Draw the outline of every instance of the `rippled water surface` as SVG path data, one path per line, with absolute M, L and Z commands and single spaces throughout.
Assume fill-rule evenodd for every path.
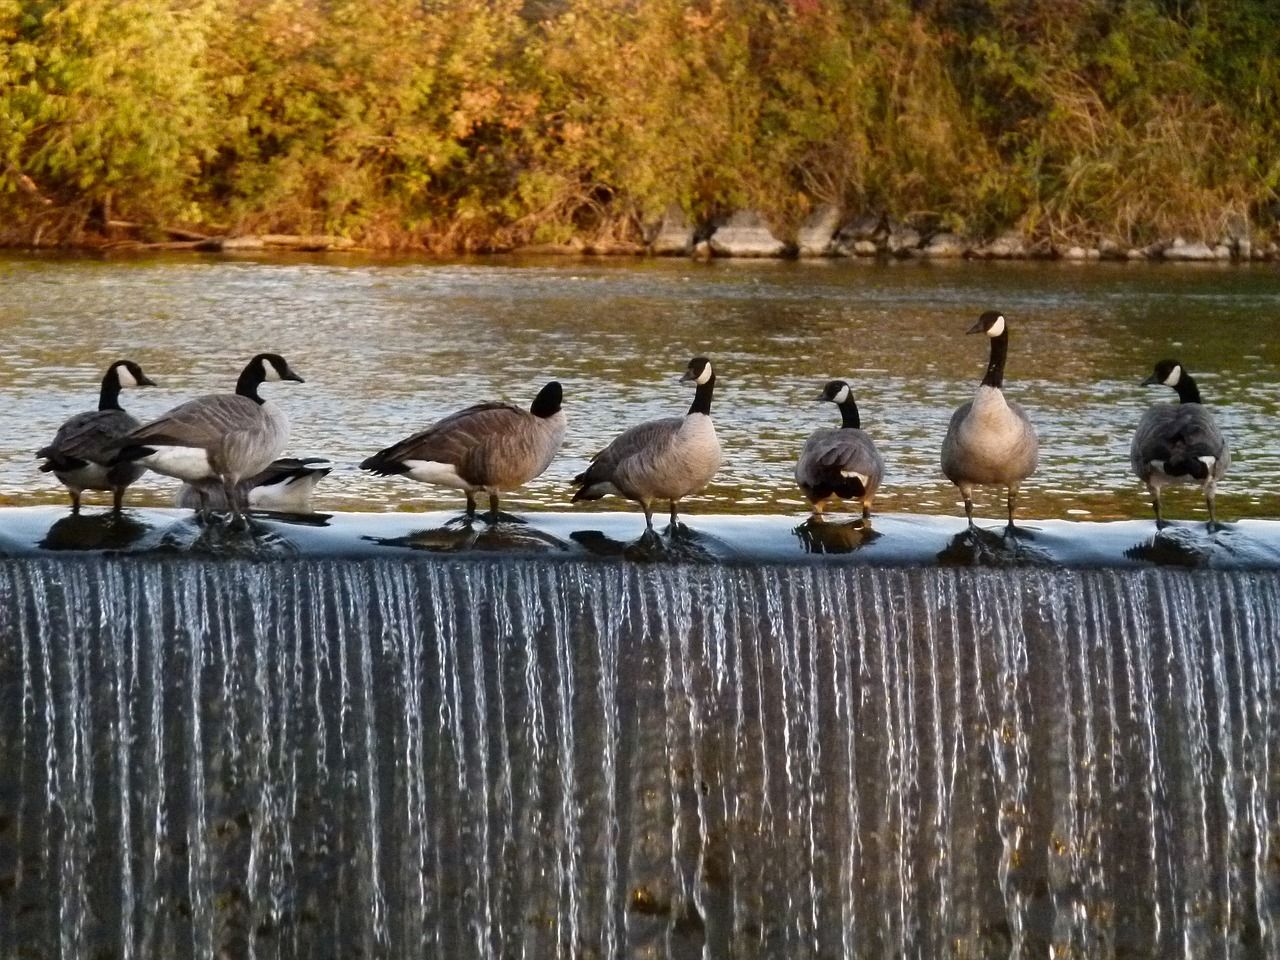
M 369 477 L 354 467 L 363 457 L 465 404 L 502 397 L 525 406 L 548 378 L 564 382 L 569 425 L 564 450 L 546 473 L 508 501 L 512 508 L 565 508 L 569 480 L 620 427 L 687 409 L 691 391 L 676 381 L 692 354 L 712 356 L 720 376 L 713 410 L 726 454 L 721 474 L 687 512 L 788 512 L 803 509 L 790 470 L 809 431 L 838 421 L 835 408 L 811 400 L 829 377 L 853 382 L 866 428 L 880 443 L 888 465 L 879 510 L 955 513 L 959 496 L 939 472 L 938 452 L 950 412 L 971 395 L 986 366 L 986 341 L 963 334 L 982 310 L 995 307 L 1010 316 L 1012 336 L 1005 391 L 1028 407 L 1041 433 L 1040 470 L 1024 488 L 1023 516 L 1108 518 L 1150 515 L 1145 493 L 1128 468 L 1129 436 L 1148 403 L 1173 400 L 1172 390 L 1138 386 L 1157 358 L 1177 356 L 1192 370 L 1230 438 L 1236 459 L 1219 493 L 1220 517 L 1276 516 L 1280 506 L 1280 277 L 1274 267 L 1030 264 L 696 263 L 680 260 L 402 262 L 343 259 L 252 260 L 171 258 L 117 261 L 12 257 L 0 261 L 0 369 L 7 415 L 0 419 L 0 503 L 61 502 L 65 495 L 53 479 L 36 471 L 33 455 L 67 416 L 95 406 L 101 372 L 117 356 L 135 358 L 161 386 L 124 395 L 125 407 L 143 420 L 197 394 L 230 390 L 245 359 L 261 349 L 282 352 L 308 382 L 267 386 L 293 420 L 292 454 L 329 456 L 338 466 L 318 490 L 318 509 L 412 509 L 461 505 L 460 496 L 407 481 Z M 150 474 L 129 493 L 133 503 L 168 504 L 173 482 Z M 1166 497 L 1170 517 L 1203 516 L 1197 492 L 1189 488 Z M 980 495 L 978 512 L 999 517 L 1001 502 L 994 491 Z

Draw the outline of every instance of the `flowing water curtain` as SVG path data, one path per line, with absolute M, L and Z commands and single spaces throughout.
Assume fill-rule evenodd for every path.
M 5 891 L 2 953 L 30 944 L 51 955 L 291 957 L 340 952 L 473 956 L 719 956 L 1045 955 L 1258 956 L 1277 949 L 1276 774 L 1280 583 L 1274 574 L 1146 571 L 993 571 L 811 567 L 707 567 L 548 562 L 294 562 L 270 564 L 6 561 L 0 568 L 0 763 L 0 888 Z

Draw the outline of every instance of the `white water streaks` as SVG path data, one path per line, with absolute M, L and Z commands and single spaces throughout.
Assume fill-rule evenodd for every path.
M 0 956 L 64 957 L 607 957 L 1263 957 L 1280 953 L 1280 769 L 1280 577 L 1273 573 L 704 566 L 542 561 L 168 561 L 0 562 Z

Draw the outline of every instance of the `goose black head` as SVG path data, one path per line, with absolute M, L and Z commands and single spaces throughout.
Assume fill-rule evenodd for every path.
M 969 334 L 984 333 L 991 338 L 999 337 L 1006 332 L 1006 319 L 1002 313 L 990 310 L 983 313 L 976 322 L 967 332 Z
M 109 368 L 108 377 L 114 376 L 115 383 L 120 388 L 152 386 L 157 385 L 145 375 L 138 364 L 130 360 L 121 360 L 116 362 Z
M 825 387 L 823 391 L 815 400 L 823 402 L 829 402 L 840 404 L 847 402 L 851 396 L 850 386 L 844 380 L 832 380 Z
M 530 412 L 535 416 L 542 418 L 550 417 L 561 411 L 563 395 L 562 386 L 558 381 L 550 381 L 539 392 L 530 407 Z
M 705 357 L 695 357 L 690 361 L 686 370 L 681 378 L 681 382 L 693 381 L 700 386 L 709 382 L 714 375 L 712 365 L 709 359 Z
M 1183 368 L 1179 361 L 1171 359 L 1165 359 L 1156 363 L 1152 374 L 1142 381 L 1142 385 L 1164 385 L 1176 389 L 1183 377 Z
M 255 364 L 260 365 L 261 371 L 259 382 L 283 381 L 306 382 L 293 371 L 283 357 L 274 353 L 263 353 L 258 355 L 250 362 L 251 366 Z

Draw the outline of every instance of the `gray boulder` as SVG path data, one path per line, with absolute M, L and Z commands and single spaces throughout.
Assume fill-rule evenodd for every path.
M 841 215 L 839 209 L 833 205 L 822 205 L 812 212 L 799 229 L 797 233 L 797 246 L 799 255 L 803 257 L 831 256 L 835 251 L 835 238 Z
M 908 256 L 921 246 L 921 237 L 918 231 L 910 227 L 902 225 L 894 225 L 890 230 L 886 242 L 886 246 L 890 253 L 896 256 Z
M 780 257 L 786 253 L 787 245 L 775 237 L 762 217 L 754 211 L 736 211 L 728 221 L 714 231 L 709 238 L 710 249 L 718 256 L 729 257 Z
M 668 207 L 655 229 L 649 244 L 651 252 L 656 255 L 671 256 L 688 255 L 693 248 L 694 230 L 687 220 L 683 212 L 678 206 L 673 205 Z
M 942 232 L 934 235 L 917 251 L 916 255 L 929 258 L 942 259 L 952 259 L 964 257 L 970 247 L 956 234 L 948 232 Z
M 1165 260 L 1187 262 L 1212 261 L 1218 259 L 1217 253 L 1204 242 L 1188 242 L 1181 237 L 1177 237 L 1161 251 Z
M 973 251 L 974 255 L 986 259 L 1021 259 L 1027 256 L 1027 247 L 1020 233 L 1013 231 L 1007 231 L 988 244 L 977 248 Z

